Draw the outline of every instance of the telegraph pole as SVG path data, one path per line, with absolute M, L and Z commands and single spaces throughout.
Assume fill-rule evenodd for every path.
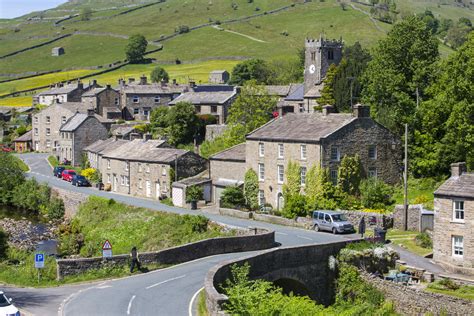
M 408 187 L 407 183 L 408 165 L 408 124 L 405 124 L 405 136 L 404 157 L 404 230 L 407 231 L 408 229 Z
M 353 82 L 355 78 L 356 77 L 347 77 L 347 80 L 350 80 L 350 100 L 351 110 L 353 107 Z

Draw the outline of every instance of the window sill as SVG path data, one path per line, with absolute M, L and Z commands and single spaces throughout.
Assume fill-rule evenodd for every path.
M 455 220 L 451 220 L 450 223 L 453 224 L 465 224 L 465 221 Z

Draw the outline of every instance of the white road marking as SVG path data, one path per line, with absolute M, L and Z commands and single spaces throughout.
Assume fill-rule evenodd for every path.
M 194 301 L 199 293 L 205 288 L 203 287 L 201 288 L 196 292 L 194 294 L 191 299 L 190 303 L 189 304 L 188 310 L 189 316 L 193 316 L 192 311 L 192 307 L 194 303 Z
M 150 286 L 146 287 L 146 289 L 150 289 L 157 286 L 167 283 L 174 280 L 180 279 L 185 277 L 187 275 L 183 275 L 178 277 L 173 278 L 157 283 Z
M 104 289 L 112 287 L 111 285 L 105 285 L 96 287 L 98 289 Z
M 279 232 L 275 232 L 275 234 L 280 235 L 288 236 L 288 234 Z
M 130 315 L 130 313 L 132 305 L 133 302 L 136 297 L 136 295 L 133 295 L 130 300 L 128 306 L 127 311 L 127 315 Z
M 308 240 L 312 240 L 311 241 L 313 240 L 311 238 L 298 235 L 297 236 L 297 237 Z

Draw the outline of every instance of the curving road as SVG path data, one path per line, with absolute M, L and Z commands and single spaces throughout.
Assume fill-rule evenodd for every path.
M 44 289 L 14 288 L 7 288 L 6 291 L 11 295 L 18 306 L 36 315 L 100 315 L 191 315 L 194 308 L 191 303 L 196 294 L 203 286 L 203 281 L 208 270 L 219 262 L 245 256 L 250 253 L 236 253 L 213 256 L 200 259 L 168 268 L 126 278 L 78 285 Z M 145 207 L 153 210 L 170 212 L 182 214 L 203 214 L 203 212 L 167 206 L 153 200 L 131 197 L 82 187 L 78 188 L 56 178 L 51 175 L 52 171 L 46 159 L 47 154 L 25 154 L 20 156 L 31 168 L 29 175 L 52 186 L 88 194 L 111 198 L 130 205 Z M 233 226 L 240 227 L 258 226 L 271 229 L 276 232 L 276 240 L 284 246 L 292 246 L 356 238 L 356 235 L 334 235 L 327 233 L 318 233 L 298 228 L 282 226 L 207 213 L 207 217 L 214 221 Z

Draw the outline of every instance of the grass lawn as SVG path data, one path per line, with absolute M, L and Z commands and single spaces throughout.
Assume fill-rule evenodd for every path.
M 446 180 L 442 179 L 424 178 L 417 179 L 413 178 L 408 178 L 408 200 L 409 204 L 422 204 L 429 209 L 433 209 L 434 191 Z M 395 190 L 393 197 L 394 202 L 393 207 L 398 204 L 404 204 L 404 194 L 403 185 L 399 185 Z
M 206 294 L 204 290 L 201 290 L 201 291 L 198 296 L 197 311 L 198 316 L 208 316 L 209 314 L 206 304 Z
M 419 232 L 408 231 L 404 231 L 393 229 L 389 229 L 387 235 L 387 239 L 391 240 L 392 243 L 396 245 L 401 245 L 407 250 L 423 257 L 431 253 L 432 249 L 428 248 L 424 248 L 416 244 L 415 239 Z
M 55 156 L 48 156 L 48 158 L 47 158 L 49 162 L 53 167 L 60 166 L 64 167 L 67 169 L 71 170 L 75 170 L 76 172 L 76 173 L 80 174 L 82 169 L 79 167 L 75 167 L 70 165 L 66 165 L 60 164 Z
M 19 107 L 19 106 L 23 107 L 27 107 L 32 106 L 32 96 L 19 96 L 21 97 L 16 97 L 6 98 L 0 99 L 0 108 L 1 106 L 14 107 Z
M 463 299 L 474 301 L 474 286 L 462 285 L 458 287 L 460 288 L 454 289 L 450 289 L 442 284 L 444 282 L 442 281 L 437 281 L 433 283 L 432 283 L 427 286 L 426 291 L 431 292 L 443 294 Z
M 14 155 L 12 155 L 13 159 L 15 159 L 18 166 L 23 172 L 28 172 L 30 169 L 27 164 L 23 162 L 23 160 L 18 157 Z

